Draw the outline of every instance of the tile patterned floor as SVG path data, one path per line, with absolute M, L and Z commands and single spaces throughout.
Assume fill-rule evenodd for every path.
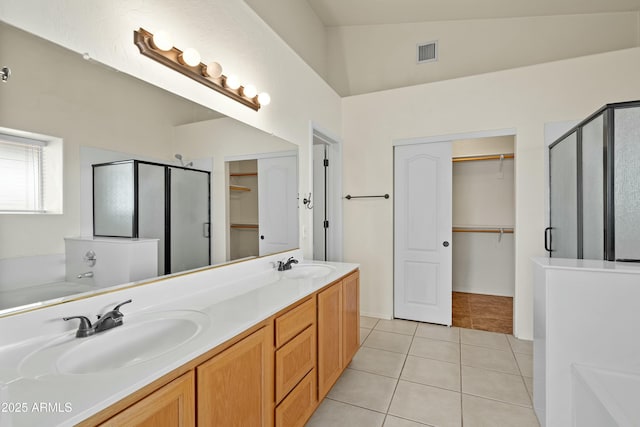
M 402 320 L 389 320 L 361 317 L 361 347 L 351 363 L 336 383 L 307 424 L 308 427 L 417 427 L 421 426 L 446 427 L 511 427 L 540 427 L 532 408 L 532 342 L 515 339 L 512 335 L 452 327 L 447 327 Z
M 489 295 L 458 292 L 453 292 L 452 305 L 453 325 L 458 327 L 509 334 L 513 334 L 513 298 Z

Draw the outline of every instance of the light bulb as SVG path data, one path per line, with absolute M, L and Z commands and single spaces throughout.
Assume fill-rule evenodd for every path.
M 270 104 L 271 100 L 271 98 L 269 94 L 265 92 L 263 92 L 258 95 L 258 102 L 261 106 L 265 106 Z
M 152 36 L 152 44 L 158 49 L 164 51 L 170 51 L 173 47 L 173 42 L 170 36 L 166 31 L 160 31 Z
M 229 89 L 236 90 L 240 87 L 240 82 L 239 78 L 235 75 L 231 75 L 226 78 L 225 84 Z
M 215 62 L 210 62 L 206 67 L 206 75 L 213 78 L 219 78 L 222 74 L 222 67 L 219 63 Z
M 255 97 L 257 93 L 257 90 L 255 86 L 251 84 L 248 84 L 243 87 L 243 93 L 247 98 L 251 98 L 251 99 Z
M 200 64 L 200 62 L 201 58 L 199 53 L 195 49 L 191 48 L 187 48 L 181 55 L 181 58 L 184 64 L 194 67 Z

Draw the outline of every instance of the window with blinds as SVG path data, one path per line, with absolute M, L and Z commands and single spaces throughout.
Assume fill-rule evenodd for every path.
M 9 213 L 33 213 L 44 212 L 43 201 L 43 151 L 45 143 L 38 140 L 0 133 L 0 212 Z

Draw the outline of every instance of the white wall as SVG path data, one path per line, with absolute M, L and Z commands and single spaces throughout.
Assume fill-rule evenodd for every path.
M 291 48 L 321 76 L 326 79 L 327 61 L 326 30 L 324 24 L 316 14 L 307 1 L 293 0 L 245 0 L 248 5 L 257 12 L 264 21 L 289 44 Z
M 327 28 L 328 69 L 328 81 L 342 95 L 353 95 L 473 75 L 580 56 L 639 46 L 638 33 L 639 29 L 638 12 L 610 13 L 513 18 L 445 21 L 379 25 L 362 25 Z M 439 58 L 437 62 L 416 64 L 416 44 L 435 40 L 439 41 Z
M 532 274 L 531 257 L 543 255 L 544 205 L 544 124 L 548 122 L 583 118 L 606 103 L 640 98 L 640 49 L 636 48 L 453 80 L 345 98 L 343 102 L 344 180 L 344 193 L 374 194 L 393 193 L 393 140 L 511 128 L 516 129 L 516 230 L 515 334 L 522 338 L 532 339 Z M 393 314 L 393 202 L 375 205 L 344 204 L 345 261 L 361 262 L 361 309 L 363 313 L 387 317 Z
M 508 154 L 514 152 L 514 137 L 510 135 L 505 136 L 487 137 L 482 138 L 464 139 L 455 140 L 452 146 L 452 156 L 454 157 L 487 155 L 500 154 Z
M 311 158 L 310 154 L 311 141 L 309 125 L 310 120 L 338 135 L 341 124 L 340 97 L 314 72 L 241 0 L 159 0 L 151 2 L 142 0 L 117 0 L 105 2 L 89 2 L 81 0 L 3 0 L 0 4 L 0 15 L 5 21 L 80 53 L 86 52 L 94 59 L 116 69 L 139 78 L 296 144 L 300 145 L 301 192 L 310 192 Z M 244 82 L 251 81 L 261 90 L 271 93 L 272 103 L 256 112 L 172 70 L 141 55 L 133 42 L 133 31 L 141 27 L 152 32 L 165 29 L 173 34 L 176 46 L 183 48 L 193 46 L 199 50 L 204 62 L 216 60 L 222 64 L 226 73 L 237 73 Z M 301 238 L 301 245 L 309 257 L 312 252 L 312 217 L 310 211 L 301 214 L 301 229 L 308 229 L 307 238 Z

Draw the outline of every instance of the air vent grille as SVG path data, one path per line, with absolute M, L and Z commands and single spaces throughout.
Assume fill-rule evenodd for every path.
M 432 62 L 437 61 L 438 57 L 438 42 L 436 41 L 426 43 L 418 44 L 417 47 L 417 63 L 421 63 Z

